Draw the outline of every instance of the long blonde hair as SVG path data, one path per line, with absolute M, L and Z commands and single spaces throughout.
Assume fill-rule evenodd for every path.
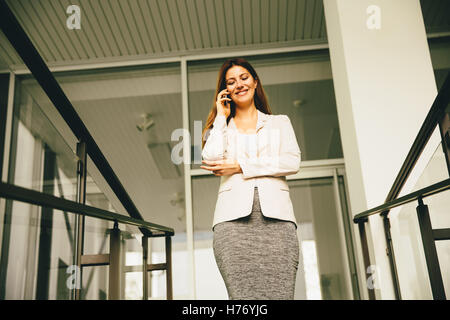
M 226 78 L 225 80 L 226 72 L 233 66 L 240 66 L 246 69 L 252 76 L 257 82 L 257 86 L 255 91 L 254 100 L 256 108 L 262 112 L 266 114 L 272 114 L 268 102 L 267 98 L 260 79 L 254 69 L 248 61 L 242 58 L 235 58 L 226 60 L 221 67 L 218 74 L 216 90 L 214 97 L 213 105 L 209 112 L 206 122 L 205 126 L 202 132 L 202 150 L 206 142 L 205 136 L 209 129 L 213 127 L 213 123 L 217 114 L 216 101 L 219 92 L 226 88 Z M 235 116 L 236 110 L 235 103 L 232 101 L 230 101 L 230 115 L 227 117 L 226 122 L 228 124 L 231 118 Z

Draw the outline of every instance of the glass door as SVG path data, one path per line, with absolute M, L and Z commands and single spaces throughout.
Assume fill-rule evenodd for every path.
M 296 284 L 295 299 L 304 300 L 332 300 L 359 299 L 359 295 L 352 241 L 352 235 L 343 176 L 338 175 L 337 169 L 332 169 L 328 175 L 311 175 L 311 177 L 288 180 L 291 196 L 298 225 L 297 231 L 300 244 L 300 258 Z

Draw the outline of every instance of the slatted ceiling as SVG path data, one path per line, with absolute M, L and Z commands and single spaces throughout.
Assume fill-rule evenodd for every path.
M 219 10 L 220 14 L 224 20 L 224 31 L 226 35 L 227 41 L 227 46 L 231 46 L 236 43 L 236 36 L 234 20 L 232 1 L 227 1 L 226 3 L 222 2 L 221 10 Z
M 178 22 L 178 27 L 174 24 L 178 19 L 177 15 L 177 10 L 171 11 L 168 6 L 168 0 L 156 0 L 159 4 L 161 15 L 162 13 L 163 20 L 165 24 L 166 30 L 169 37 L 172 37 L 174 45 L 173 47 L 173 51 L 186 51 L 186 46 L 182 32 Z
M 326 23 L 325 18 L 326 17 L 322 16 L 322 20 L 321 29 L 320 38 L 323 39 L 327 38 Z
M 285 41 L 290 41 L 294 39 L 294 31 L 296 29 L 291 27 L 295 25 L 296 9 L 296 5 L 297 1 L 292 0 L 288 0 L 287 4 L 286 23 L 286 34 L 285 39 L 282 40 Z
M 159 20 L 162 28 L 162 32 L 161 35 L 167 38 L 169 46 L 169 51 L 179 51 L 180 49 L 176 39 L 172 24 L 171 23 L 169 13 L 166 7 L 165 3 L 158 0 L 149 1 L 151 9 L 153 12 L 153 17 Z
M 269 18 L 268 16 L 269 21 L 268 22 L 268 33 L 269 37 L 267 41 L 272 42 L 277 38 L 277 30 L 278 16 L 277 7 L 274 2 L 273 2 L 269 0 L 268 3 L 268 12 Z
M 35 28 L 35 32 L 39 33 L 39 34 L 45 42 L 48 52 L 53 55 L 53 60 L 56 61 L 61 60 L 68 59 L 68 54 L 61 45 L 55 30 L 51 25 L 51 21 L 49 21 L 49 28 L 43 32 L 43 25 L 38 22 L 47 20 L 46 14 L 43 9 L 39 2 L 31 2 L 30 5 L 32 10 L 28 10 L 26 8 L 23 8 L 23 5 L 19 4 L 20 10 L 27 10 L 27 17 L 32 21 Z
M 201 42 L 201 49 L 211 47 L 211 42 L 209 33 L 209 29 L 207 23 L 206 16 L 206 12 L 204 8 L 204 3 L 201 1 L 194 0 L 192 2 L 195 9 L 195 17 L 193 21 L 193 24 L 197 23 L 199 27 L 199 31 Z
M 215 20 L 215 24 L 217 29 L 218 39 L 221 46 L 228 46 L 229 44 L 227 25 L 225 18 L 224 5 L 223 1 L 218 1 L 214 6 L 215 13 L 214 14 Z
M 251 2 L 248 0 L 247 1 L 243 1 L 241 7 L 241 13 L 243 28 L 243 41 L 245 45 L 248 45 L 253 43 L 253 34 L 252 30 L 253 26 L 252 23 L 252 19 L 253 15 L 251 9 Z M 224 45 L 224 43 L 221 44 Z
M 152 52 L 154 51 L 153 47 L 150 42 L 148 33 L 147 29 L 144 24 L 141 13 L 137 7 L 138 3 L 137 1 L 131 1 L 127 2 L 123 2 L 123 6 L 122 10 L 129 27 L 130 33 L 136 37 L 136 44 L 139 54 L 144 54 L 147 52 Z
M 315 5 L 314 1 L 308 0 L 304 3 L 306 4 L 305 9 L 305 14 L 304 19 L 302 23 L 304 24 L 303 30 L 303 34 L 299 37 L 306 39 L 311 39 L 312 27 L 314 16 Z
M 255 26 L 260 30 L 260 35 L 259 42 L 261 43 L 265 43 L 269 41 L 269 0 L 262 0 L 256 5 L 259 6 L 259 13 L 260 21 L 260 22 L 259 26 Z M 258 10 L 255 10 L 256 13 Z
M 316 12 L 314 16 L 313 29 L 312 35 L 311 38 L 314 39 L 320 38 L 321 34 L 322 23 L 324 19 L 324 13 L 323 15 L 324 10 L 323 3 L 322 1 L 316 1 Z
M 235 39 L 235 45 L 240 46 L 244 45 L 244 35 L 246 31 L 244 28 L 243 21 L 241 2 L 240 0 L 232 0 L 233 23 L 234 27 Z
M 59 13 L 66 12 L 66 9 L 60 1 L 44 1 L 44 6 L 48 12 L 48 16 L 52 16 L 56 19 L 55 24 L 55 28 L 58 32 L 62 38 L 62 42 L 69 52 L 71 52 L 74 57 L 74 60 L 77 61 L 88 58 L 88 56 L 84 49 L 82 44 L 78 33 L 67 29 L 66 24 L 66 20 L 67 16 Z M 26 26 L 23 26 L 25 29 L 27 32 Z M 90 26 L 85 26 L 88 28 Z
M 192 54 L 225 51 L 240 48 L 250 49 L 254 48 L 284 46 L 295 46 L 326 41 L 326 28 L 323 10 L 323 2 L 319 0 L 107 0 L 7 0 L 8 4 L 48 65 L 55 66 L 151 58 L 156 56 Z M 422 0 L 421 3 L 427 32 L 435 32 L 450 31 L 449 15 L 450 0 Z M 81 30 L 70 30 L 66 27 L 67 7 L 72 4 L 79 5 L 81 9 Z M 0 54 L 10 66 L 20 68 L 23 64 L 2 37 L 0 46 L 3 50 Z
M 184 20 L 180 17 L 186 17 L 185 12 L 181 13 L 180 6 L 180 2 L 173 0 L 167 0 L 168 11 L 172 14 L 168 14 L 171 18 L 172 25 L 175 31 L 178 40 L 180 44 L 180 50 L 185 51 L 189 48 L 188 42 L 190 42 L 186 34 L 189 33 L 189 25 L 182 22 L 186 20 L 185 18 Z
M 296 14 L 293 26 L 289 27 L 293 29 L 293 39 L 301 38 L 303 34 L 304 23 L 305 13 L 306 4 L 306 0 L 299 0 L 297 1 L 296 2 Z
M 19 21 L 19 23 L 23 26 L 27 25 L 32 27 L 30 31 L 26 30 L 28 34 L 33 40 L 34 43 L 39 42 L 40 44 L 39 52 L 45 61 L 50 62 L 54 61 L 54 57 L 50 53 L 48 48 L 48 44 L 46 42 L 42 37 L 41 32 L 38 31 L 34 25 L 34 22 L 29 15 L 23 8 L 22 2 L 16 1 L 18 2 L 14 2 L 14 5 L 9 4 L 10 7 Z
M 127 46 L 122 33 L 123 26 L 119 25 L 119 23 L 116 17 L 112 11 L 110 1 L 98 1 L 98 11 L 96 11 L 96 15 L 101 14 L 99 18 L 102 29 L 107 30 L 111 33 L 113 42 L 112 43 L 118 50 L 119 56 L 125 56 L 130 54 L 129 49 Z M 91 2 L 96 4 L 96 1 Z M 83 25 L 81 30 L 79 31 L 83 30 Z
M 151 13 L 148 7 L 147 1 L 143 0 L 131 1 L 131 6 L 133 9 L 134 16 L 137 22 L 139 32 L 141 32 L 145 41 L 147 40 L 150 44 L 150 48 L 148 52 L 161 53 L 163 50 L 159 37 L 155 30 L 153 17 L 151 17 Z
M 278 41 L 285 41 L 286 35 L 286 26 L 287 6 L 287 1 L 285 0 L 279 0 L 279 3 L 277 7 L 276 18 L 277 16 L 277 25 L 276 23 L 277 29 L 277 35 Z
M 179 28 L 181 28 L 186 49 L 187 50 L 194 50 L 195 46 L 192 34 L 191 25 L 187 11 L 186 4 L 184 1 L 176 2 L 172 0 L 169 4 L 171 7 L 175 7 L 177 10 L 177 19 L 174 21 L 179 24 Z
M 145 22 L 150 24 L 150 30 L 153 29 L 158 40 L 159 44 L 162 49 L 161 53 L 162 52 L 168 52 L 173 50 L 169 41 L 167 37 L 166 32 L 164 28 L 163 22 L 161 19 L 161 15 L 156 2 L 152 1 L 142 0 L 143 8 L 144 12 L 148 12 L 148 19 L 150 19 Z
M 81 55 L 82 59 L 93 59 L 97 58 L 101 55 L 97 46 L 97 55 L 95 52 L 95 47 L 98 42 L 93 39 L 94 32 L 91 27 L 89 23 L 84 23 L 83 27 L 86 29 L 80 30 L 68 30 L 66 24 L 66 20 L 68 16 L 66 13 L 67 7 L 71 5 L 80 5 L 79 1 L 70 2 L 67 0 L 61 0 L 56 2 L 60 6 L 55 6 L 56 10 L 54 14 L 61 17 L 60 24 L 57 30 L 58 32 L 63 33 L 63 29 L 67 30 L 68 34 L 71 36 L 70 41 L 74 41 L 78 49 L 79 54 Z M 64 43 L 67 46 L 69 46 L 69 38 L 68 40 L 66 36 Z M 83 23 L 83 15 L 81 18 Z
M 215 12 L 212 1 L 205 1 L 202 3 L 201 10 L 205 13 L 200 16 L 200 19 L 204 19 L 205 21 L 205 30 L 209 40 L 209 46 L 214 48 L 219 46 L 218 34 L 218 30 L 215 19 Z
M 6 37 L 3 33 L 4 32 L 0 31 L 0 55 L 7 65 L 8 66 L 14 64 L 18 61 L 20 60 L 20 58 L 10 44 Z
M 116 0 L 111 0 L 107 2 L 111 7 L 111 11 L 113 12 L 115 19 L 118 23 L 120 33 L 125 42 L 126 46 L 128 49 L 127 55 L 135 55 L 144 54 L 142 43 L 139 39 L 139 32 L 132 32 L 132 27 L 134 17 L 128 16 L 128 18 L 125 14 L 129 12 L 128 1 L 124 1 L 120 2 Z

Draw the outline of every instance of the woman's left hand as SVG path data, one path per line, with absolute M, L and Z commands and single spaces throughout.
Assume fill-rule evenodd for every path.
M 232 159 L 223 159 L 225 160 L 210 161 L 206 160 L 202 160 L 202 164 L 203 162 L 209 166 L 202 165 L 204 166 L 200 166 L 201 168 L 212 171 L 216 176 L 220 176 L 231 175 L 236 173 L 240 173 L 243 171 L 242 170 L 239 164 L 236 160 Z

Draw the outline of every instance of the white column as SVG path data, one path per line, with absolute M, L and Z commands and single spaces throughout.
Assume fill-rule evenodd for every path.
M 383 203 L 416 136 L 436 96 L 437 92 L 420 4 L 420 0 L 324 0 L 324 6 L 334 84 L 342 142 L 349 188 L 351 207 L 353 215 Z M 366 225 L 373 247 L 369 248 L 374 254 L 371 262 L 376 265 L 378 272 L 376 278 L 379 289 L 376 290 L 377 299 L 395 299 L 387 254 L 382 220 L 378 214 L 371 217 Z M 439 135 L 436 130 L 417 166 L 422 169 L 439 143 Z M 366 280 L 370 275 L 366 275 L 361 257 L 359 262 L 361 283 L 365 286 Z M 403 191 L 408 191 L 415 182 L 422 170 L 414 170 L 419 173 L 411 176 Z M 365 294 L 367 288 L 363 287 L 361 291 Z

